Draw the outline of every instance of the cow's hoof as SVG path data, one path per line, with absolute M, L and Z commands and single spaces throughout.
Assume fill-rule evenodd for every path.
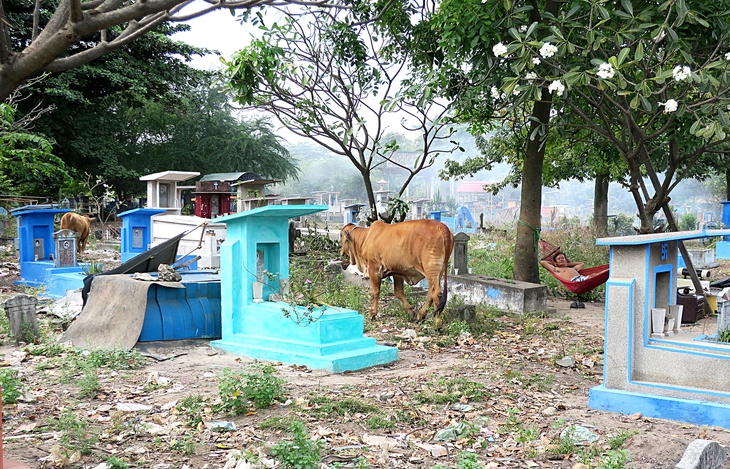
M 434 321 L 434 329 L 438 330 L 441 329 L 442 323 L 442 322 L 441 318 L 435 318 Z

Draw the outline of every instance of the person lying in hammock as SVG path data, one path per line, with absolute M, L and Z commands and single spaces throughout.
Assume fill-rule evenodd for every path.
M 573 282 L 581 282 L 586 280 L 592 276 L 598 275 L 598 273 L 590 275 L 581 275 L 578 271 L 584 268 L 584 262 L 569 262 L 565 254 L 561 252 L 557 252 L 553 257 L 553 261 L 544 260 L 540 261 L 542 266 L 556 275 L 561 278 Z

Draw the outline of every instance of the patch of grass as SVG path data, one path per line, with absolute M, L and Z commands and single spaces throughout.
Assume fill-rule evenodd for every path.
M 416 394 L 414 398 L 417 403 L 421 404 L 425 403 L 440 404 L 451 404 L 459 402 L 463 396 L 472 401 L 478 402 L 491 395 L 485 385 L 465 378 L 452 378 L 440 377 L 435 384 L 428 385 L 428 390 L 422 391 Z
M 314 407 L 307 411 L 313 415 L 321 417 L 336 415 L 342 416 L 346 414 L 353 414 L 357 413 L 368 414 L 380 412 L 380 409 L 375 405 L 353 398 L 349 397 L 339 400 L 335 400 L 325 395 L 310 395 L 309 404 Z
M 26 346 L 24 350 L 31 355 L 36 356 L 55 357 L 60 355 L 68 350 L 68 347 L 62 344 L 53 342 L 55 343 L 50 343 L 30 344 Z
M 251 366 L 249 373 L 237 373 L 230 370 L 224 370 L 223 375 L 219 383 L 219 393 L 222 401 L 218 408 L 219 411 L 239 415 L 248 411 L 251 403 L 257 408 L 265 408 L 270 406 L 274 401 L 279 400 L 285 395 L 285 380 L 275 375 L 276 371 L 274 367 L 268 364 Z
M 301 420 L 296 417 L 290 415 L 282 417 L 281 416 L 271 417 L 263 421 L 258 424 L 258 428 L 264 430 L 268 429 L 279 430 L 285 430 L 289 429 L 294 422 L 301 422 Z
M 321 298 L 324 303 L 334 306 L 356 310 L 362 314 L 366 314 L 370 310 L 371 296 L 369 290 L 360 286 L 350 283 L 345 283 L 340 275 L 337 279 L 327 282 Z
M 105 461 L 107 469 L 128 469 L 129 467 L 127 463 L 125 461 L 114 456 L 111 456 Z
M 717 341 L 722 342 L 726 343 L 730 342 L 730 328 L 728 329 L 717 330 Z
M 104 368 L 112 370 L 129 370 L 141 368 L 146 364 L 146 358 L 136 349 L 127 350 L 117 349 L 110 349 L 104 350 L 100 349 L 90 350 L 86 350 L 71 348 L 67 348 L 61 355 L 54 358 L 54 364 L 63 370 L 67 374 L 73 374 L 81 372 L 84 369 L 89 367 L 98 368 Z
M 179 452 L 186 455 L 192 455 L 196 453 L 196 443 L 192 436 L 187 436 L 174 440 L 170 441 L 170 448 Z
M 621 430 L 618 434 L 609 438 L 607 443 L 610 449 L 615 450 L 619 449 L 633 436 L 639 432 L 635 430 Z
M 13 404 L 17 402 L 19 398 L 23 396 L 23 385 L 16 370 L 8 369 L 0 370 L 0 386 L 2 389 L 2 399 L 4 404 Z
M 91 366 L 87 366 L 82 369 L 83 375 L 80 380 L 77 381 L 77 384 L 80 389 L 80 396 L 88 398 L 93 398 L 101 388 L 100 381 L 98 375 L 98 368 Z
M 177 406 L 177 408 L 186 418 L 185 425 L 195 428 L 203 421 L 203 410 L 207 404 L 207 399 L 198 394 L 194 394 L 184 397 Z
M 290 439 L 280 441 L 272 448 L 271 455 L 279 461 L 282 469 L 305 469 L 318 468 L 322 460 L 322 451 L 324 444 L 322 440 L 315 441 L 310 438 L 306 426 L 301 422 L 293 422 L 289 428 L 290 435 Z
M 67 408 L 57 418 L 49 417 L 48 422 L 49 426 L 60 433 L 60 440 L 61 446 L 72 451 L 78 450 L 83 455 L 91 454 L 92 449 L 98 440 L 97 435 L 88 429 L 86 421 L 77 417 L 71 409 Z
M 374 415 L 367 419 L 365 423 L 368 428 L 373 429 L 384 429 L 393 428 L 395 425 L 395 421 L 380 415 Z

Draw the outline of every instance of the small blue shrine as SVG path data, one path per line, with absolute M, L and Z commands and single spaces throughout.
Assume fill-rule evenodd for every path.
M 317 320 L 308 325 L 298 324 L 284 313 L 289 310 L 290 316 L 304 315 L 306 308 L 295 310 L 287 302 L 271 301 L 285 289 L 289 278 L 289 258 L 288 223 L 290 219 L 326 210 L 326 205 L 270 205 L 239 213 L 217 218 L 215 222 L 227 224 L 226 240 L 221 246 L 221 340 L 211 342 L 211 346 L 251 358 L 295 364 L 337 373 L 389 363 L 397 360 L 397 348 L 377 345 L 374 338 L 363 337 L 364 317 L 354 310 L 325 307 Z M 278 282 L 263 281 L 267 272 L 276 276 Z
M 123 263 L 148 250 L 152 240 L 151 238 L 152 234 L 151 220 L 152 216 L 163 213 L 167 213 L 167 209 L 161 209 L 139 208 L 119 213 L 118 217 L 122 219 L 121 240 L 120 239 L 121 253 L 121 262 Z
M 17 218 L 18 234 L 18 243 L 21 280 L 15 283 L 35 287 L 46 287 L 43 296 L 54 298 L 63 297 L 67 291 L 83 287 L 83 280 L 86 275 L 76 260 L 76 233 L 69 230 L 62 230 L 55 232 L 55 215 L 71 211 L 67 209 L 60 209 L 47 206 L 28 206 L 13 210 L 10 213 Z

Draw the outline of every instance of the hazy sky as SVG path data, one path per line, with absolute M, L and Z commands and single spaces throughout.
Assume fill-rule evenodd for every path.
M 191 31 L 175 34 L 174 39 L 181 40 L 192 45 L 219 51 L 224 58 L 230 58 L 232 53 L 248 45 L 251 32 L 256 30 L 249 25 L 241 25 L 228 10 L 218 10 L 186 22 L 192 27 Z M 193 59 L 192 66 L 205 70 L 212 69 L 220 68 L 219 56 L 211 55 L 206 57 Z

